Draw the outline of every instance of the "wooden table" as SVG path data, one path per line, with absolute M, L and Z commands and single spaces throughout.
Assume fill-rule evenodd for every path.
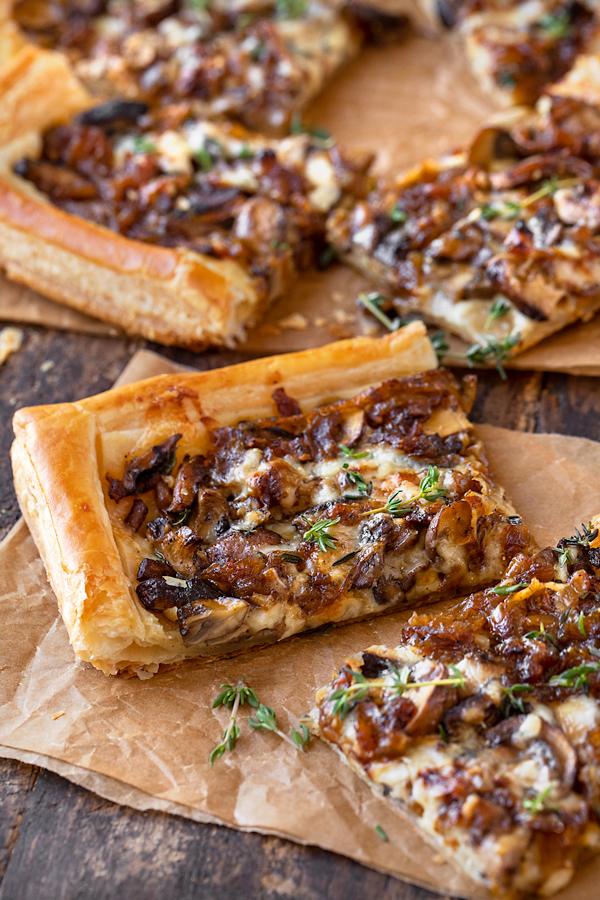
M 101 900 L 118 897 L 133 900 L 273 900 L 288 898 L 299 900 L 425 900 L 437 896 L 365 868 L 334 854 L 276 839 L 196 823 L 158 813 L 143 813 L 112 804 L 46 771 L 0 759 L 0 900 Z M 8 452 L 12 437 L 10 417 L 20 406 L 78 399 L 109 387 L 136 350 L 151 345 L 123 338 L 101 338 L 28 328 L 22 348 L 0 370 L 0 402 L 3 425 L 0 436 L 0 535 L 20 517 L 12 485 Z M 600 379 L 572 377 L 558 374 L 514 373 L 503 383 L 494 371 L 481 374 L 473 420 L 531 432 L 558 432 L 600 440 Z M 197 355 L 152 346 L 171 358 L 204 369 L 240 360 L 232 354 Z

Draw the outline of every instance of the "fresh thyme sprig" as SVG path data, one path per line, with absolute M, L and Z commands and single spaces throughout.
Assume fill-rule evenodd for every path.
M 398 488 L 390 494 L 384 506 L 373 509 L 367 510 L 363 515 L 387 512 L 394 517 L 402 517 L 408 514 L 414 507 L 416 501 L 423 499 L 428 502 L 432 502 L 443 497 L 448 493 L 448 489 L 439 486 L 439 469 L 435 466 L 430 465 L 426 474 L 421 480 L 419 486 L 419 492 L 408 500 L 401 498 L 402 488 Z
M 309 0 L 276 0 L 275 7 L 276 13 L 279 18 L 286 19 L 296 19 L 301 17 L 305 14 Z
M 523 807 L 533 815 L 536 815 L 543 811 L 550 810 L 556 811 L 557 807 L 547 802 L 554 785 L 551 783 L 537 795 L 535 797 L 523 799 Z
M 319 520 L 311 526 L 305 516 L 301 516 L 303 521 L 310 526 L 303 534 L 303 540 L 309 543 L 316 543 L 321 551 L 325 552 L 329 549 L 334 548 L 338 539 L 329 534 L 329 529 L 340 521 L 340 516 L 330 519 Z
M 349 468 L 349 463 L 344 463 L 343 466 L 348 484 L 356 488 L 359 494 L 364 496 L 368 496 L 372 493 L 373 484 L 371 480 L 368 484 L 361 473 L 356 470 Z
M 446 359 L 466 359 L 470 368 L 477 363 L 485 364 L 490 357 L 495 363 L 496 368 L 502 379 L 506 380 L 506 374 L 502 364 L 510 357 L 513 348 L 518 345 L 521 338 L 520 333 L 507 336 L 501 339 L 497 339 L 489 335 L 484 335 L 481 340 L 470 345 L 464 354 L 456 353 L 449 353 L 449 347 L 447 343 L 444 330 L 435 333 L 431 338 L 439 363 Z
M 549 13 L 541 17 L 538 24 L 539 29 L 544 32 L 547 37 L 552 40 L 558 40 L 568 35 L 571 28 L 571 19 L 568 10 L 560 10 L 554 13 Z
M 221 706 L 231 709 L 231 713 L 228 725 L 222 736 L 222 742 L 214 748 L 210 755 L 210 766 L 214 765 L 215 760 L 223 756 L 226 751 L 233 751 L 240 733 L 240 729 L 236 722 L 238 710 L 246 701 L 251 706 L 257 708 L 259 704 L 258 698 L 254 690 L 249 688 L 241 678 L 234 688 L 231 684 L 222 684 L 220 692 L 212 704 L 212 708 L 217 708 Z
M 558 645 L 555 638 L 546 631 L 543 623 L 540 623 L 540 630 L 533 630 L 523 635 L 525 638 L 535 640 L 544 640 L 550 644 L 558 648 Z
M 578 619 L 578 626 L 579 630 L 583 637 L 587 639 L 587 632 L 585 626 L 585 617 L 583 612 L 581 612 Z
M 584 664 L 572 668 L 550 678 L 549 683 L 550 687 L 568 687 L 576 690 L 582 687 L 586 694 L 589 689 L 588 675 L 600 671 L 600 662 Z
M 475 363 L 485 363 L 489 358 L 493 359 L 497 370 L 503 380 L 506 380 L 506 374 L 502 364 L 510 357 L 512 349 L 517 346 L 520 340 L 520 334 L 510 335 L 498 340 L 490 336 L 483 336 L 481 340 L 473 344 L 468 347 L 465 355 L 470 368 Z
M 354 705 L 365 697 L 373 688 L 382 688 L 389 690 L 398 695 L 402 695 L 406 690 L 432 686 L 442 686 L 463 687 L 467 681 L 464 675 L 456 666 L 449 666 L 453 677 L 415 682 L 410 682 L 410 667 L 406 665 L 399 669 L 388 663 L 389 678 L 382 678 L 369 680 L 360 672 L 353 670 L 349 670 L 349 674 L 353 677 L 353 683 L 346 688 L 337 688 L 327 699 L 334 703 L 332 713 L 342 719 L 346 717 Z
M 491 306 L 484 328 L 488 329 L 491 324 L 496 320 L 505 316 L 511 309 L 510 303 L 503 297 L 498 297 Z
M 576 527 L 575 533 L 572 537 L 563 539 L 560 543 L 567 545 L 563 547 L 558 546 L 554 548 L 559 554 L 559 566 L 562 567 L 574 561 L 570 551 L 570 547 L 588 547 L 598 536 L 600 532 L 598 528 L 593 529 L 590 522 L 587 527 L 582 523 L 581 528 L 581 532 Z
M 305 750 L 310 740 L 310 735 L 307 728 L 304 724 L 300 724 L 300 730 L 298 731 L 291 729 L 291 736 L 289 736 L 279 729 L 276 719 L 276 715 L 273 709 L 261 703 L 256 711 L 256 718 L 249 717 L 248 722 L 253 728 L 266 730 L 275 733 L 281 738 L 296 749 Z
M 374 317 L 390 331 L 396 331 L 405 324 L 399 317 L 392 319 L 381 310 L 381 305 L 387 299 L 377 292 L 371 292 L 369 293 L 360 293 L 357 299 Z
M 478 209 L 478 214 L 488 222 L 496 218 L 510 219 L 517 218 L 521 211 L 546 196 L 551 196 L 561 188 L 574 186 L 579 183 L 581 179 L 571 178 L 561 180 L 556 176 L 552 176 L 543 182 L 540 188 L 520 201 L 504 200 L 498 205 L 486 204 Z
M 519 583 L 513 585 L 507 586 L 503 586 L 499 585 L 491 589 L 491 592 L 496 594 L 500 596 L 504 596 L 512 594 L 525 588 L 529 587 L 529 583 Z
M 530 685 L 517 683 L 507 687 L 503 687 L 502 690 L 505 696 L 504 698 L 509 712 L 515 710 L 522 714 L 526 712 L 523 699 L 519 697 L 515 696 L 515 694 L 533 691 L 534 687 Z
M 407 221 L 408 217 L 406 212 L 400 208 L 399 203 L 396 203 L 392 209 L 390 213 L 390 218 L 393 222 L 401 224 Z
M 368 451 L 361 452 L 353 450 L 347 446 L 343 444 L 339 444 L 338 446 L 344 458 L 350 458 L 355 459 L 364 458 L 370 455 Z

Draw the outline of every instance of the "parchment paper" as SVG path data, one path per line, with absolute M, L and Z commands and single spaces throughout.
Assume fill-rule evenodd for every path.
M 451 37 L 429 38 L 411 34 L 400 45 L 368 49 L 348 66 L 316 102 L 308 117 L 312 122 L 327 127 L 345 146 L 371 149 L 378 154 L 377 172 L 399 172 L 425 158 L 465 144 L 495 109 L 492 100 L 481 91 L 466 62 L 462 44 Z M 312 347 L 373 329 L 375 320 L 358 312 L 355 302 L 358 292 L 370 289 L 367 280 L 347 267 L 335 265 L 325 272 L 307 272 L 284 299 L 275 304 L 241 349 L 253 354 L 264 355 Z M 575 325 L 519 356 L 511 366 L 522 369 L 534 369 L 600 376 L 600 315 L 592 323 Z M 95 334 L 119 333 L 114 328 L 55 303 L 24 287 L 11 283 L 0 275 L 0 319 L 37 324 Z M 453 350 L 464 353 L 465 345 L 456 340 Z
M 244 677 L 266 704 L 274 708 L 285 730 L 312 706 L 316 688 L 327 681 L 346 655 L 374 643 L 394 644 L 405 614 L 387 615 L 373 621 L 304 636 L 232 659 L 171 671 L 148 680 L 108 678 L 87 665 L 75 661 L 39 556 L 23 522 L 17 524 L 0 547 L 0 620 L 3 626 L 0 654 L 0 754 L 42 765 L 116 802 L 180 814 L 201 821 L 222 823 L 239 829 L 274 834 L 333 850 L 384 872 L 444 893 L 473 898 L 483 895 L 445 864 L 415 831 L 372 794 L 326 747 L 318 743 L 302 755 L 272 734 L 253 731 L 241 720 L 242 734 L 236 750 L 209 766 L 208 757 L 225 727 L 227 712 L 210 708 L 220 684 Z M 600 469 L 600 443 L 557 435 L 530 435 L 483 425 L 477 429 L 485 444 L 492 467 L 541 545 L 552 543 L 598 512 L 597 492 L 589 490 Z M 175 365 L 147 351 L 135 356 L 121 382 L 175 370 Z M 594 900 L 600 875 L 600 859 L 580 872 L 562 900 Z M 381 824 L 390 841 L 384 844 L 373 829 Z

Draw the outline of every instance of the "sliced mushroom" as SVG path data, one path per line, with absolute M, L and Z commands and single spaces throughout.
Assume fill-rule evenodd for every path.
M 174 607 L 180 607 L 199 600 L 203 602 L 224 596 L 223 592 L 210 582 L 201 578 L 184 579 L 167 575 L 146 578 L 138 584 L 136 591 L 143 606 L 150 611 L 157 612 Z
M 481 692 L 468 697 L 446 711 L 441 722 L 450 737 L 459 737 L 463 726 L 484 726 L 489 727 L 497 723 L 501 715 L 500 709 L 486 692 Z
M 184 643 L 187 646 L 201 642 L 211 645 L 225 641 L 232 640 L 240 635 L 240 629 L 250 607 L 245 601 L 229 597 L 222 597 L 217 600 L 202 599 L 188 603 L 178 609 L 178 616 L 180 628 Z
M 119 99 L 113 99 L 108 101 L 83 112 L 79 115 L 78 120 L 82 125 L 102 127 L 120 121 L 135 122 L 148 111 L 148 106 L 145 102 Z
M 425 541 L 425 547 L 428 557 L 434 562 L 439 570 L 445 572 L 452 572 L 462 567 L 464 563 L 464 553 L 459 549 L 474 540 L 472 521 L 472 509 L 467 500 L 463 499 L 454 502 L 442 508 L 433 518 L 427 530 Z
M 410 690 L 409 697 L 416 707 L 416 711 L 405 727 L 405 733 L 412 736 L 429 734 L 435 732 L 446 710 L 457 702 L 457 689 L 450 685 L 432 685 Z M 428 661 L 424 661 L 413 668 L 411 676 L 414 681 L 421 682 L 437 681 L 449 679 L 449 672 L 445 665 Z
M 577 774 L 577 756 L 574 748 L 564 733 L 558 728 L 550 724 L 534 713 L 516 716 L 505 720 L 488 733 L 487 741 L 491 746 L 508 745 L 521 752 L 526 752 L 528 756 L 539 757 L 540 764 L 548 765 L 552 761 L 552 777 L 558 780 L 560 789 L 566 793 L 572 788 Z

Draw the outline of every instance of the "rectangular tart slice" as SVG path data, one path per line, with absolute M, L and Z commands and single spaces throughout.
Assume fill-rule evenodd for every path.
M 372 789 L 403 814 L 460 869 L 496 897 L 516 899 L 538 895 L 546 897 L 564 888 L 584 859 L 600 847 L 597 812 L 600 801 L 600 576 L 599 521 L 534 556 L 516 555 L 501 583 L 439 613 L 414 613 L 395 648 L 374 646 L 348 659 L 331 684 L 317 692 L 317 705 L 306 721 Z
M 600 164 L 600 66 L 596 57 L 579 59 L 574 75 L 552 87 L 534 110 L 521 108 L 510 111 L 481 131 L 467 151 L 428 161 L 396 180 L 382 180 L 368 198 L 332 211 L 328 225 L 329 239 L 343 258 L 367 275 L 402 315 L 416 312 L 479 346 L 483 355 L 507 356 L 520 351 L 576 320 L 588 320 L 600 306 L 600 218 L 598 211 Z
M 249 128 L 287 129 L 294 114 L 300 112 L 345 62 L 359 51 L 362 32 L 340 10 L 342 3 L 313 0 L 278 0 L 274 2 L 221 2 L 199 3 L 192 0 L 97 0 L 85 4 L 72 0 L 57 2 L 18 0 L 13 5 L 14 20 L 20 27 L 24 39 L 44 48 L 60 51 L 71 61 L 78 76 L 97 97 L 117 96 L 144 101 L 157 106 L 187 102 L 197 114 L 212 117 L 225 116 L 243 121 Z
M 317 256 L 324 243 L 326 216 L 347 191 L 358 197 L 364 192 L 371 154 L 343 151 L 336 143 L 303 132 L 281 140 L 268 138 L 235 125 L 190 116 L 187 106 L 165 106 L 151 113 L 144 102 L 114 99 L 96 106 L 75 80 L 61 55 L 25 47 L 0 76 L 0 260 L 9 276 L 61 302 L 155 341 L 200 349 L 208 344 L 231 345 Z
M 471 375 L 461 385 L 438 363 L 420 322 L 382 339 L 359 339 L 208 372 L 159 377 L 76 403 L 22 409 L 15 415 L 14 474 L 20 505 L 42 555 L 76 654 L 106 672 L 148 671 L 192 657 L 220 657 L 335 622 L 350 621 L 458 595 L 499 580 L 515 553 L 532 547 L 529 535 L 493 477 L 467 418 L 474 387 Z

